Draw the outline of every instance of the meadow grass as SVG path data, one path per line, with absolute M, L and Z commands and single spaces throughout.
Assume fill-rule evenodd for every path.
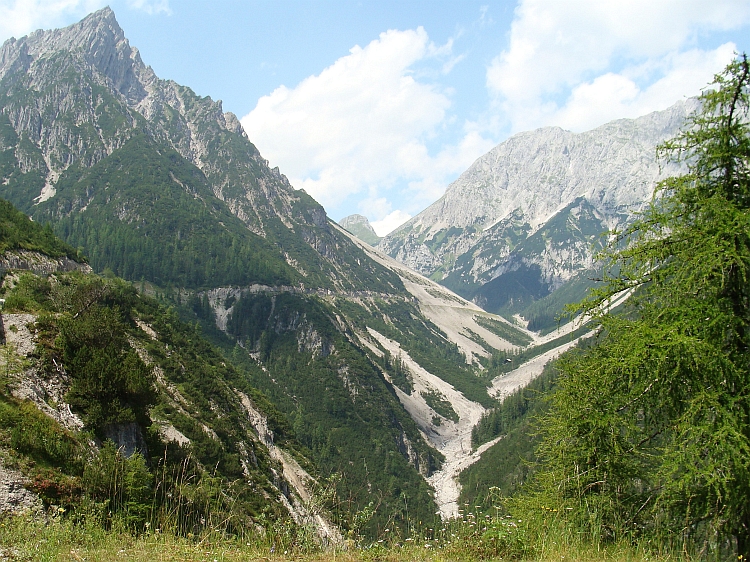
M 298 545 L 282 550 L 269 534 L 240 539 L 220 533 L 210 533 L 200 537 L 182 538 L 169 533 L 147 532 L 135 535 L 113 524 L 113 529 L 106 531 L 96 524 L 75 523 L 69 519 L 27 516 L 6 517 L 0 521 L 0 560 L 47 562 L 70 561 L 104 562 L 125 560 L 135 562 L 157 561 L 234 562 L 255 560 L 270 562 L 374 561 L 383 562 L 471 562 L 483 560 L 524 560 L 544 562 L 588 561 L 639 562 L 669 562 L 688 561 L 688 557 L 659 554 L 627 544 L 600 546 L 578 541 L 574 537 L 551 530 L 547 536 L 528 533 L 514 551 L 507 543 L 489 540 L 492 531 L 503 533 L 503 527 L 490 526 L 489 533 L 463 521 L 454 521 L 442 529 L 414 538 L 402 539 L 395 537 L 368 544 L 350 542 L 336 549 L 323 549 L 312 544 Z

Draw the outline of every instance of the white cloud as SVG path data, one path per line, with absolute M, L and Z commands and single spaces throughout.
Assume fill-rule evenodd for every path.
M 688 94 L 695 95 L 710 81 L 712 76 L 731 60 L 736 47 L 731 42 L 709 52 L 693 50 L 667 58 L 668 70 L 662 77 L 646 87 L 640 89 L 634 80 L 623 74 L 608 73 L 597 77 L 593 81 L 580 84 L 573 89 L 565 105 L 556 111 L 552 119 L 553 123 L 569 130 L 578 131 L 588 130 L 613 119 L 627 117 L 632 118 L 644 115 L 654 110 L 668 107 Z
M 451 103 L 448 92 L 437 84 L 423 79 L 431 73 L 421 72 L 417 79 L 415 67 L 433 64 L 439 75 L 457 61 L 452 52 L 452 41 L 438 47 L 430 42 L 424 28 L 413 30 L 384 32 L 364 48 L 358 46 L 317 75 L 308 77 L 294 88 L 282 86 L 259 100 L 254 110 L 241 120 L 245 130 L 264 156 L 283 170 L 297 188 L 303 188 L 330 210 L 342 204 L 347 197 L 364 192 L 374 199 L 397 187 L 407 185 L 412 194 L 409 204 L 420 208 L 440 195 L 446 184 L 446 175 L 461 172 L 481 151 L 461 160 L 452 150 L 441 150 L 437 156 L 431 155 L 427 145 L 445 123 Z M 466 150 L 480 145 L 478 133 L 472 132 L 460 145 Z
M 131 9 L 139 10 L 151 15 L 162 13 L 169 15 L 171 15 L 172 11 L 169 5 L 169 0 L 128 0 L 127 3 Z
M 382 220 L 371 222 L 371 224 L 377 235 L 382 237 L 388 234 L 403 224 L 411 218 L 411 215 L 399 210 L 395 210 L 387 215 Z
M 599 0 L 571 0 L 564 2 L 550 2 L 542 0 L 522 0 L 517 9 L 511 29 L 509 48 L 493 60 L 487 71 L 487 87 L 496 100 L 495 110 L 504 114 L 513 132 L 550 124 L 557 124 L 575 130 L 582 130 L 618 117 L 634 116 L 665 107 L 688 95 L 696 95 L 731 59 L 732 43 L 706 50 L 695 48 L 704 32 L 734 29 L 750 22 L 750 4 L 745 0 L 631 0 L 627 2 L 603 2 Z

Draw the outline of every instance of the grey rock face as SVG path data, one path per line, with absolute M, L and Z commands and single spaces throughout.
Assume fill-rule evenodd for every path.
M 104 428 L 105 437 L 114 443 L 116 448 L 120 450 L 124 456 L 129 458 L 137 452 L 141 454 L 144 458 L 148 458 L 148 451 L 146 443 L 139 425 L 133 422 L 125 423 L 112 424 Z
M 5 514 L 19 514 L 28 511 L 42 511 L 42 502 L 38 496 L 26 489 L 25 485 L 28 481 L 20 472 L 5 467 L 0 464 L 0 513 Z
M 518 134 L 505 141 L 480 158 L 449 187 L 442 198 L 382 240 L 377 248 L 424 274 L 443 281 L 453 276 L 451 287 L 466 295 L 469 285 L 482 285 L 521 263 L 541 265 L 545 281 L 553 287 L 591 263 L 591 235 L 583 236 L 565 222 L 576 223 L 582 220 L 580 202 L 585 202 L 586 225 L 591 231 L 610 229 L 621 224 L 650 201 L 656 181 L 679 171 L 675 164 L 656 161 L 656 146 L 676 134 L 688 115 L 697 108 L 697 100 L 680 101 L 668 109 L 634 119 L 621 119 L 587 132 L 576 134 L 553 127 Z M 548 231 L 539 244 L 528 244 L 524 255 L 519 254 L 523 244 L 546 226 Z M 559 224 L 554 233 L 549 229 L 555 216 Z M 602 223 L 597 228 L 591 221 Z
M 16 147 L 17 167 L 24 171 L 35 170 L 47 183 L 37 199 L 45 200 L 54 196 L 54 183 L 74 163 L 90 168 L 138 134 L 145 134 L 172 147 L 202 171 L 214 186 L 215 195 L 225 201 L 257 234 L 265 234 L 267 221 L 274 216 L 288 227 L 295 221 L 327 228 L 327 218 L 322 210 L 307 217 L 308 198 L 300 205 L 301 197 L 277 169 L 271 169 L 247 138 L 236 116 L 222 111 L 222 102 L 196 96 L 190 89 L 157 77 L 151 68 L 143 64 L 137 49 L 131 47 L 111 10 L 105 8 L 64 29 L 35 32 L 26 37 L 6 41 L 0 49 L 0 92 L 7 97 L 1 111 L 19 138 L 27 137 L 33 145 L 30 151 Z

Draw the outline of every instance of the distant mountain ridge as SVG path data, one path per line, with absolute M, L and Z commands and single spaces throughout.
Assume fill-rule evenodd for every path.
M 687 117 L 698 105 L 691 99 L 636 119 L 620 119 L 583 133 L 570 133 L 554 126 L 515 135 L 485 154 L 448 187 L 443 197 L 383 239 L 378 248 L 414 269 L 493 311 L 508 305 L 513 295 L 497 299 L 497 289 L 508 292 L 501 285 L 514 284 L 516 278 L 523 278 L 522 284 L 539 287 L 538 294 L 525 304 L 542 297 L 593 266 L 593 252 L 601 243 L 600 233 L 621 226 L 650 200 L 656 181 L 678 171 L 676 164 L 656 162 L 656 146 L 674 136 Z M 493 280 L 495 289 L 481 289 Z
M 382 239 L 377 234 L 365 216 L 358 214 L 354 214 L 345 217 L 339 221 L 339 225 L 356 236 L 361 240 L 371 245 L 375 245 Z

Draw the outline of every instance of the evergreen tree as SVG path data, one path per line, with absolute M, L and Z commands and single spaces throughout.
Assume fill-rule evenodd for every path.
M 750 556 L 750 305 L 750 100 L 748 63 L 745 54 L 732 62 L 700 98 L 701 106 L 679 136 L 660 147 L 660 155 L 687 164 L 687 173 L 661 181 L 649 209 L 612 243 L 606 255 L 609 266 L 605 286 L 581 304 L 578 310 L 594 316 L 599 326 L 597 343 L 562 360 L 559 386 L 543 424 L 545 433 L 540 452 L 546 464 L 538 479 L 543 500 L 562 503 L 572 525 L 593 535 L 670 539 L 675 546 L 692 548 L 699 552 Z M 606 305 L 625 292 L 631 294 L 624 311 L 609 313 Z

